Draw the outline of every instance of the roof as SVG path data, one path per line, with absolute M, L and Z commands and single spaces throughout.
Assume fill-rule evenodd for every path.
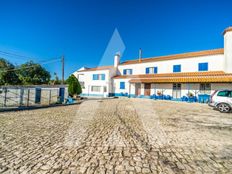
M 226 32 L 232 31 L 232 27 L 229 27 L 224 30 L 223 34 L 224 36 Z
M 222 71 L 209 71 L 207 72 L 196 72 L 178 73 L 174 73 L 154 74 L 134 75 L 119 76 L 113 77 L 116 79 L 123 79 L 128 78 L 131 80 L 128 82 L 135 83 L 137 82 L 142 83 L 194 83 L 205 82 L 203 83 L 210 82 L 232 82 L 232 73 L 230 74 L 225 73 Z
M 220 49 L 207 50 L 195 52 L 190 52 L 186 53 L 178 54 L 163 56 L 147 58 L 144 58 L 140 60 L 139 59 L 135 60 L 131 60 L 123 62 L 119 65 L 122 65 L 134 64 L 141 63 L 153 62 L 162 61 L 171 60 L 180 59 L 191 58 L 195 57 L 206 56 L 213 55 L 224 54 L 224 49 L 222 48 L 218 48 Z
M 108 70 L 114 67 L 112 66 L 98 66 L 100 67 L 90 68 L 86 68 L 88 69 L 78 71 L 78 72 L 82 72 L 93 71 L 104 70 Z

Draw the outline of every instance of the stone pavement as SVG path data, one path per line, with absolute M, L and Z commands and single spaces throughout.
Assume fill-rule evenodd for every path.
M 86 101 L 79 105 L 42 109 L 38 110 L 0 113 L 0 124 L 1 128 L 0 137 L 0 173 L 63 173 L 77 174 L 86 173 L 90 174 L 113 173 L 126 174 L 141 173 L 232 173 L 232 114 L 222 114 L 205 105 L 141 99 L 112 99 L 103 101 L 93 100 Z

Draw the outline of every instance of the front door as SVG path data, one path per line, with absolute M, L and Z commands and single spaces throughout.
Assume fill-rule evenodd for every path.
M 135 86 L 135 95 L 137 96 L 141 95 L 141 83 L 136 83 Z
M 173 86 L 173 98 L 181 98 L 181 84 L 179 83 L 174 83 Z
M 150 96 L 151 86 L 151 84 L 149 83 L 145 83 L 144 86 L 144 95 L 146 96 Z

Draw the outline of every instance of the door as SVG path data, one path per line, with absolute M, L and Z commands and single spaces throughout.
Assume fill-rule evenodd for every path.
M 35 103 L 40 103 L 41 101 L 41 88 L 35 88 Z
M 141 95 L 141 83 L 136 83 L 135 86 L 135 95 L 137 96 Z
M 181 98 L 181 84 L 179 83 L 174 83 L 173 86 L 173 98 L 177 98 L 175 99 L 180 98 Z
M 149 83 L 145 83 L 144 86 L 144 95 L 146 96 L 150 96 L 151 86 L 151 84 Z

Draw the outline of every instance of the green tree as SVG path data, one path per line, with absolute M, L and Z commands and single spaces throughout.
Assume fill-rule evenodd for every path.
M 15 85 L 20 84 L 20 81 L 17 75 L 15 70 L 15 66 L 11 63 L 5 59 L 4 58 L 0 58 L 0 85 Z
M 74 75 L 70 75 L 68 79 L 66 81 L 68 85 L 68 91 L 70 96 L 79 95 L 82 91 L 81 86 L 78 80 Z
M 23 64 L 19 67 L 19 68 L 18 72 L 17 70 L 18 76 L 21 82 L 25 85 L 31 84 L 35 85 L 44 84 L 48 84 L 48 83 L 50 80 L 51 75 L 50 74 L 46 69 L 39 64 L 32 62 L 34 61 L 30 61 Z

